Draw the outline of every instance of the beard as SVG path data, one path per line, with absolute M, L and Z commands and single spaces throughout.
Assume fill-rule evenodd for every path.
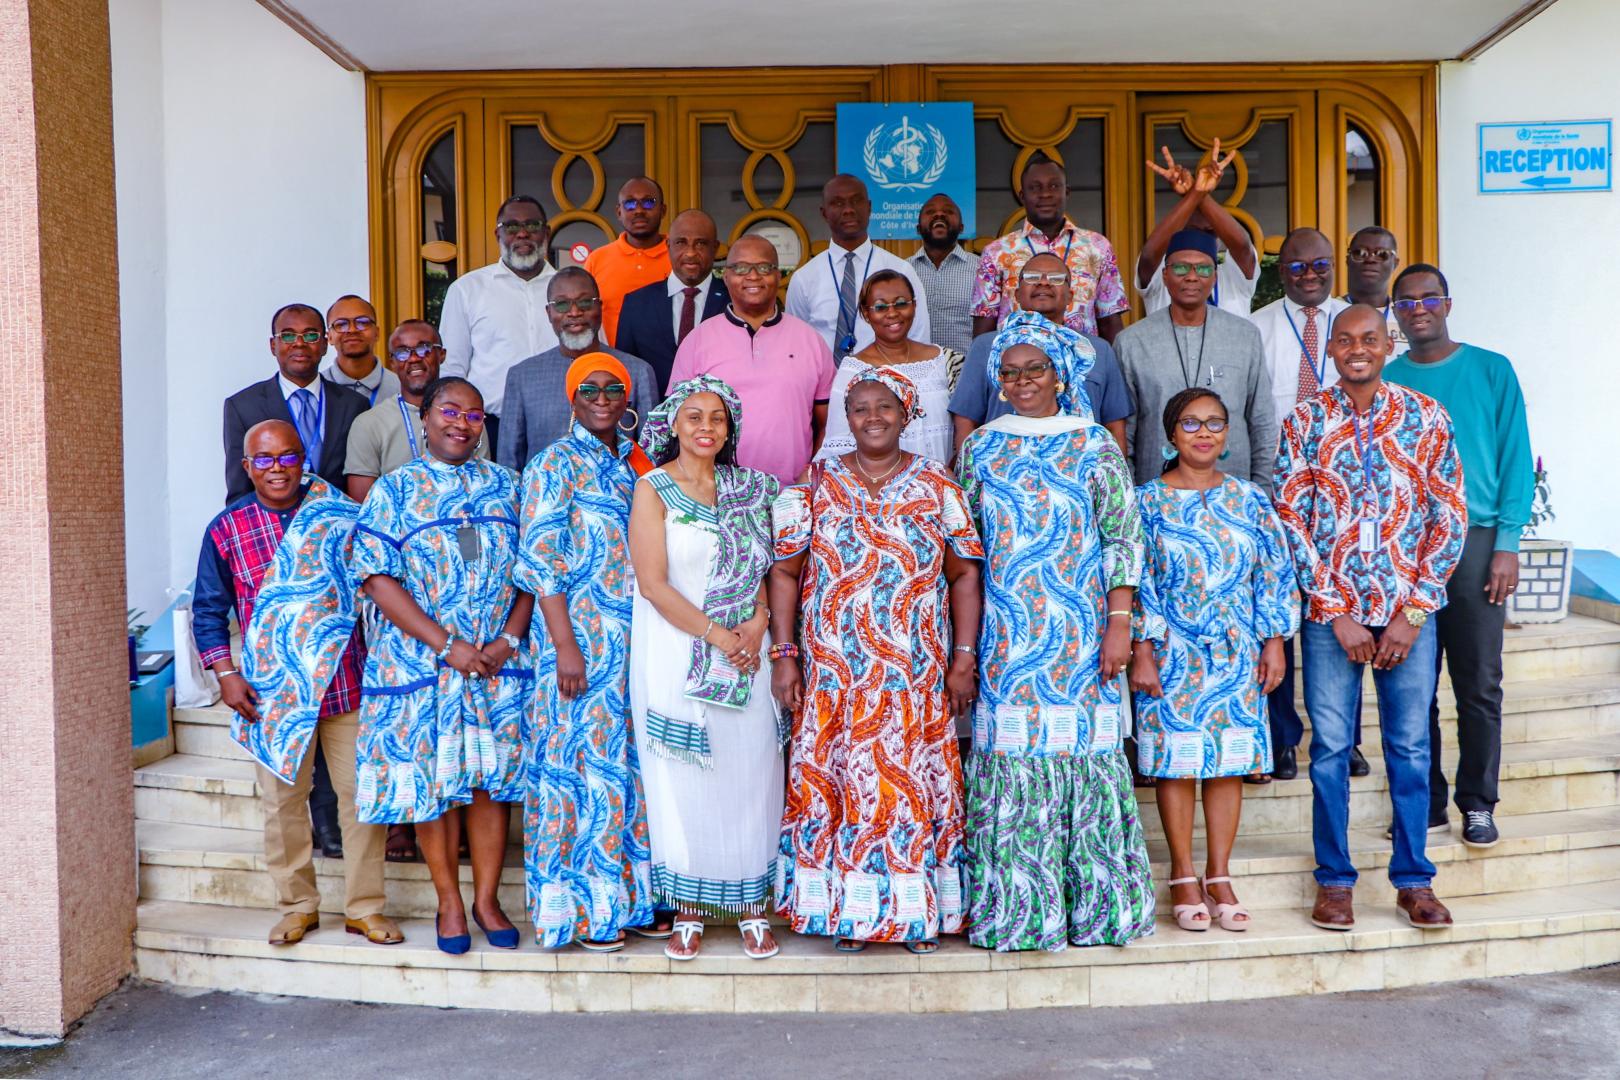
M 599 332 L 595 330 L 574 333 L 562 332 L 558 334 L 560 345 L 572 351 L 578 352 L 593 348 L 598 344 Z
M 544 261 L 545 257 L 544 250 L 537 246 L 528 255 L 521 255 L 513 253 L 503 241 L 501 246 L 501 261 L 515 271 L 526 272 L 534 269 Z

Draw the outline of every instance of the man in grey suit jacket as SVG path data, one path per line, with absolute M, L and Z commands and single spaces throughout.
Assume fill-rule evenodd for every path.
M 501 434 L 496 446 L 496 461 L 519 472 L 547 446 L 568 434 L 574 417 L 565 386 L 567 370 L 578 356 L 592 352 L 605 352 L 617 358 L 629 372 L 633 385 L 629 398 L 635 421 L 629 437 L 638 438 L 641 422 L 661 397 L 657 376 L 646 361 L 601 344 L 602 306 L 597 282 L 584 268 L 568 267 L 557 272 L 549 283 L 547 313 L 560 345 L 519 362 L 507 374 L 502 409 Z
M 1209 305 L 1216 263 L 1213 237 L 1195 230 L 1183 230 L 1172 237 L 1163 273 L 1172 306 L 1151 314 L 1119 334 L 1113 347 L 1137 407 L 1126 428 L 1136 483 L 1145 483 L 1161 475 L 1165 463 L 1163 413 L 1171 397 L 1192 386 L 1209 387 L 1219 394 L 1229 413 L 1228 458 L 1221 465 L 1222 470 L 1271 492 L 1278 422 L 1274 414 L 1269 373 L 1260 334 L 1251 321 Z

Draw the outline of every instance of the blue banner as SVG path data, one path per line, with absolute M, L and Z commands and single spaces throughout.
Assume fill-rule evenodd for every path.
M 870 236 L 875 239 L 916 239 L 919 210 L 930 197 L 941 192 L 954 200 L 962 213 L 965 239 L 976 235 L 976 173 L 973 107 L 970 102 L 894 103 L 896 104 L 840 103 L 837 107 L 837 171 L 857 176 L 866 182 L 872 203 Z

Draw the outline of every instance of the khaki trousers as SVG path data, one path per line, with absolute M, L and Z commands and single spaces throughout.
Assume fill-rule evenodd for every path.
M 344 848 L 345 916 L 351 920 L 382 913 L 385 905 L 384 870 L 387 826 L 359 824 L 355 812 L 357 710 L 319 719 L 315 733 L 323 749 L 337 797 L 340 826 Z M 312 828 L 307 806 L 313 778 L 314 746 L 309 747 L 294 781 L 289 784 L 259 764 L 255 767 L 264 810 L 264 848 L 268 870 L 277 892 L 277 906 L 281 913 L 318 913 L 320 901 L 313 864 Z

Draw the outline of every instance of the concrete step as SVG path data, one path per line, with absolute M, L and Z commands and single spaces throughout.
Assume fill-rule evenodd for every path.
M 1455 834 L 1429 836 L 1428 854 L 1437 867 L 1436 889 L 1446 898 L 1620 880 L 1620 808 L 1525 815 L 1500 819 L 1503 841 L 1488 851 L 1468 849 Z M 267 909 L 274 907 L 274 893 L 264 865 L 260 832 L 146 821 L 137 823 L 141 898 Z M 1254 911 L 1307 905 L 1314 896 L 1314 860 L 1309 832 L 1266 836 L 1239 835 L 1231 867 L 1241 900 Z M 430 918 L 437 904 L 424 863 L 393 863 L 386 865 L 388 913 L 402 918 Z M 1356 830 L 1350 836 L 1353 855 L 1363 878 L 1362 893 L 1369 901 L 1394 903 L 1385 875 L 1390 846 L 1379 830 Z M 525 910 L 521 846 L 509 848 L 500 891 L 503 905 L 515 919 Z M 322 911 L 342 911 L 343 861 L 315 859 Z M 1161 904 L 1168 904 L 1169 857 L 1163 840 L 1149 842 Z M 461 865 L 461 881 L 470 891 L 470 866 Z M 1144 815 L 1156 826 L 1156 813 L 1148 808 Z
M 1610 883 L 1457 899 L 1450 905 L 1457 925 L 1438 932 L 1408 927 L 1391 906 L 1366 899 L 1358 906 L 1356 930 L 1340 934 L 1311 927 L 1304 907 L 1262 913 L 1246 933 L 1185 932 L 1161 917 L 1155 935 L 1124 948 L 1071 948 L 1059 953 L 991 953 L 948 936 L 937 954 L 917 958 L 896 946 L 873 946 L 856 955 L 837 954 L 831 940 L 778 933 L 782 953 L 767 962 L 746 959 L 732 927 L 709 929 L 702 956 L 689 962 L 670 962 L 660 943 L 634 938 L 622 953 L 600 955 L 573 948 L 542 952 L 529 937 L 517 951 L 492 950 L 476 932 L 472 951 L 456 958 L 436 951 L 429 920 L 404 920 L 405 944 L 377 947 L 345 933 L 339 919 L 328 918 L 298 946 L 277 948 L 263 941 L 274 917 L 262 910 L 153 900 L 140 903 L 135 938 L 136 973 L 141 977 L 183 986 L 386 1003 L 546 1012 L 919 1012 L 1004 1010 L 1014 1008 L 1167 1004 L 1394 988 L 1463 979 L 1567 970 L 1620 962 L 1620 898 Z

